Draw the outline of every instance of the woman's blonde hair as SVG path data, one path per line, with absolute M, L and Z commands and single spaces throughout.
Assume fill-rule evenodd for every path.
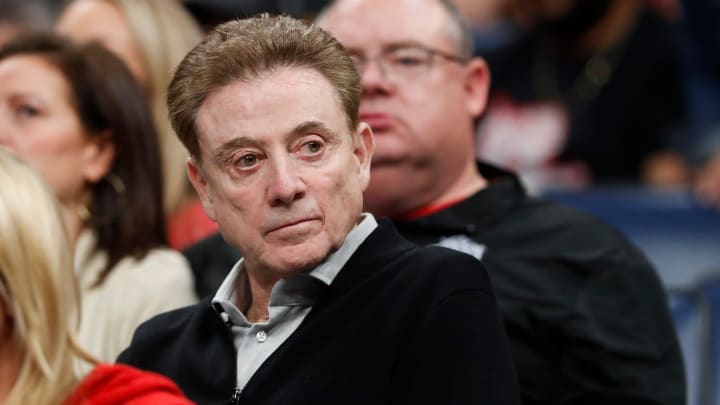
M 122 10 L 128 22 L 144 61 L 148 76 L 147 91 L 158 135 L 162 160 L 164 185 L 163 196 L 166 215 L 174 212 L 185 199 L 184 197 L 193 192 L 186 175 L 185 161 L 189 153 L 175 135 L 169 122 L 166 102 L 167 87 L 171 80 L 176 67 L 186 54 L 203 39 L 203 33 L 199 25 L 179 1 L 162 0 L 158 1 L 138 0 L 110 0 Z
M 12 337 L 21 356 L 17 378 L 7 399 L 6 405 L 32 404 L 37 405 L 56 404 L 68 395 L 79 380 L 74 370 L 76 358 L 94 362 L 76 343 L 75 331 L 79 321 L 79 295 L 73 268 L 72 255 L 60 209 L 52 192 L 35 171 L 5 148 L 0 147 L 0 237 L 0 281 L 3 291 L 2 297 L 11 316 Z

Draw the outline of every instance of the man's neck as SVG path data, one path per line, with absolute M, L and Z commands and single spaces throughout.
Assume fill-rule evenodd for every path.
M 467 166 L 460 176 L 445 189 L 439 196 L 409 212 L 403 212 L 391 216 L 397 219 L 409 219 L 409 216 L 417 216 L 412 213 L 417 213 L 422 211 L 431 212 L 435 211 L 433 207 L 447 207 L 463 201 L 470 197 L 481 190 L 487 187 L 488 182 L 478 171 L 477 167 L 474 162 Z
M 249 269 L 246 262 L 244 271 L 235 279 L 235 304 L 247 318 L 248 322 L 253 323 L 263 322 L 269 320 L 269 302 L 273 287 L 281 279 L 278 276 L 270 277 L 262 272 Z

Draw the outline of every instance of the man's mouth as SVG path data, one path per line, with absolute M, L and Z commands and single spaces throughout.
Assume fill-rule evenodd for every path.
M 379 132 L 387 130 L 393 126 L 393 120 L 391 116 L 387 114 L 383 113 L 367 112 L 360 112 L 359 119 L 369 124 L 373 131 Z
M 272 225 L 266 233 L 271 233 L 288 229 L 298 226 L 301 226 L 305 224 L 319 219 L 315 217 L 306 217 L 308 218 L 297 219 L 295 220 L 285 221 L 277 225 Z

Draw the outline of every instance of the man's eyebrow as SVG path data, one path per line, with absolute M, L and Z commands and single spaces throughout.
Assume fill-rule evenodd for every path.
M 388 44 L 383 47 L 383 50 L 387 51 L 391 51 L 404 48 L 426 47 L 428 46 L 418 41 L 410 40 L 395 42 Z
M 321 135 L 331 135 L 335 134 L 335 131 L 331 130 L 322 122 L 312 120 L 314 121 L 307 121 L 303 122 L 298 125 L 291 131 L 289 135 L 293 137 L 299 135 L 303 135 L 311 132 L 320 134 Z
M 382 52 L 386 52 L 404 48 L 426 47 L 428 46 L 418 41 L 412 40 L 405 40 L 385 44 L 383 44 L 382 48 Z M 347 47 L 348 52 L 352 53 L 356 53 L 360 50 L 357 48 Z
M 233 152 L 241 148 L 254 147 L 258 147 L 262 146 L 262 142 L 246 136 L 241 136 L 232 139 L 224 143 L 213 150 L 212 155 L 213 159 L 221 165 L 225 163 Z M 312 120 L 300 123 L 287 134 L 288 137 L 295 137 L 311 133 L 315 133 L 328 136 L 336 134 L 336 131 L 330 130 L 323 122 Z
M 226 142 L 214 149 L 212 155 L 214 160 L 222 165 L 223 165 L 232 153 L 234 151 L 241 148 L 250 147 L 254 147 L 259 145 L 258 141 L 251 138 L 244 136 L 234 138 Z

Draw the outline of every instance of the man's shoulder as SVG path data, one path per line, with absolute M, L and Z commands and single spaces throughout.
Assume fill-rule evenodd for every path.
M 435 243 L 481 257 L 493 273 L 499 267 L 506 268 L 510 266 L 523 268 L 522 263 L 532 263 L 533 268 L 543 263 L 539 268 L 545 271 L 556 271 L 560 268 L 584 269 L 583 273 L 590 275 L 613 269 L 626 274 L 641 272 L 655 274 L 654 269 L 639 249 L 617 228 L 592 214 L 547 198 L 533 197 L 506 190 L 504 194 L 494 193 L 495 200 L 486 198 L 479 194 L 468 200 L 465 207 L 453 212 L 470 224 L 475 224 L 475 228 L 456 235 L 440 237 Z M 434 223 L 438 237 L 443 234 L 443 223 Z M 485 207 L 474 212 L 472 206 Z M 494 201 L 503 201 L 498 205 L 492 205 Z M 492 218 L 488 218 L 488 212 L 493 212 Z M 418 235 L 408 234 L 412 239 Z
M 438 246 L 422 246 L 408 240 L 401 236 L 390 221 L 384 219 L 379 221 L 379 226 L 358 249 L 339 276 L 339 282 L 344 288 L 353 289 L 366 281 L 370 281 L 377 288 L 388 290 L 396 289 L 406 291 L 412 290 L 419 292 L 428 289 L 441 294 L 464 288 L 474 288 L 491 291 L 486 269 L 480 261 L 468 254 Z
M 409 249 L 401 256 L 387 264 L 386 271 L 405 288 L 410 285 L 414 285 L 419 288 L 424 285 L 429 289 L 439 294 L 450 293 L 456 291 L 472 289 L 491 293 L 492 289 L 486 269 L 480 260 L 468 253 L 438 245 L 417 246 L 413 244 L 413 248 Z
M 211 297 L 207 297 L 198 304 L 162 314 L 147 321 L 138 328 L 129 347 L 118 356 L 117 362 L 165 375 L 174 381 L 190 399 L 199 403 L 218 403 L 225 398 L 230 398 L 235 382 L 235 354 L 232 339 L 225 324 L 211 306 Z
M 157 329 L 166 330 L 183 328 L 193 320 L 197 321 L 198 319 L 208 315 L 210 313 L 209 308 L 209 300 L 207 298 L 198 303 L 162 313 L 157 315 L 143 323 L 138 330 L 142 329 L 153 330 Z
M 504 266 L 503 262 L 509 260 L 515 264 L 528 260 L 535 265 L 542 261 L 544 271 L 556 271 L 560 269 L 570 269 L 575 276 L 583 274 L 587 277 L 594 277 L 611 272 L 622 278 L 631 277 L 656 278 L 657 274 L 654 267 L 640 249 L 615 226 L 594 215 L 564 204 L 543 198 L 530 198 L 522 206 L 510 213 L 492 229 L 486 230 L 481 239 L 488 241 L 487 258 L 488 266 Z
M 477 259 L 463 252 L 451 249 L 438 245 L 421 245 L 408 239 L 398 232 L 393 222 L 383 218 L 378 229 L 372 233 L 380 236 L 369 239 L 367 244 L 361 247 L 360 251 L 376 252 L 383 250 L 390 253 L 384 258 L 389 266 L 396 266 L 405 267 L 409 264 L 419 268 L 437 269 L 439 264 L 448 263 L 455 263 L 472 266 L 483 266 Z
M 118 356 L 118 362 L 141 366 L 143 361 L 151 353 L 159 353 L 163 351 L 175 350 L 184 336 L 189 333 L 210 333 L 213 323 L 219 323 L 219 320 L 212 318 L 216 315 L 210 306 L 210 296 L 194 305 L 188 306 L 159 314 L 141 324 L 134 333 L 130 346 Z
M 625 245 L 627 242 L 625 237 L 617 228 L 598 217 L 582 210 L 545 198 L 532 197 L 508 215 L 509 223 L 522 223 L 527 230 L 546 233 L 548 238 L 555 236 L 572 237 L 578 241 L 586 241 L 592 244 L 599 242 L 610 243 L 619 243 Z

